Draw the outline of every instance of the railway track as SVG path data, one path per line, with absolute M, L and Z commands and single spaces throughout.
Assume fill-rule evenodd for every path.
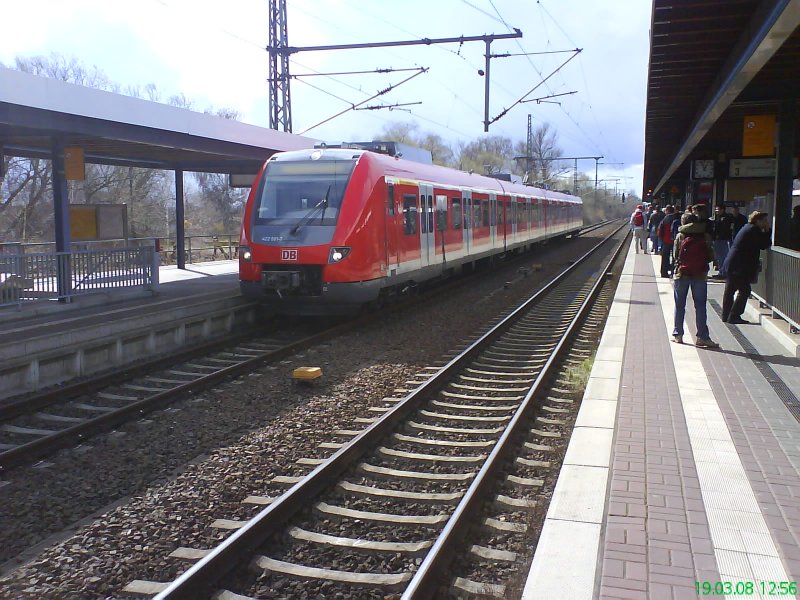
M 545 456 L 562 423 L 558 415 L 566 409 L 568 390 L 558 388 L 557 368 L 574 368 L 591 355 L 591 347 L 579 347 L 565 358 L 603 285 L 606 273 L 617 257 L 627 236 L 624 225 L 441 367 L 431 367 L 372 410 L 376 416 L 362 419 L 351 429 L 334 431 L 334 441 L 321 444 L 318 454 L 298 461 L 308 475 L 274 478 L 263 496 L 245 498 L 246 504 L 266 506 L 250 520 L 222 519 L 211 525 L 234 531 L 216 548 L 177 548 L 171 555 L 176 561 L 193 561 L 193 565 L 172 583 L 133 581 L 124 591 L 131 594 L 158 594 L 159 599 L 215 597 L 223 600 L 250 597 L 242 592 L 269 597 L 322 593 L 333 596 L 359 587 L 366 597 L 383 597 L 388 593 L 401 593 L 408 598 L 434 597 L 443 585 L 453 585 L 469 594 L 488 590 L 487 585 L 452 577 L 450 566 L 469 530 L 477 525 L 500 536 L 521 531 L 525 525 L 512 517 L 534 508 L 529 498 L 544 484 L 536 470 L 548 467 Z M 508 560 L 509 553 L 473 543 L 470 552 L 491 561 Z M 488 500 L 507 509 L 512 518 L 480 518 L 482 505 Z M 507 476 L 509 463 L 518 470 Z M 247 573 L 236 569 L 249 563 Z
M 387 308 L 383 314 L 370 314 L 305 335 L 278 329 L 272 336 L 261 337 L 245 334 L 214 342 L 132 368 L 110 373 L 0 405 L 0 472 L 44 457 L 60 449 L 80 444 L 92 436 L 166 406 L 189 393 L 201 390 L 248 372 L 263 364 L 280 360 L 297 352 L 386 316 L 391 311 L 405 310 L 423 299 L 418 298 Z M 468 282 L 472 277 L 466 277 L 435 289 L 425 296 L 425 300 Z M 609 224 L 604 222 L 585 228 L 582 233 Z

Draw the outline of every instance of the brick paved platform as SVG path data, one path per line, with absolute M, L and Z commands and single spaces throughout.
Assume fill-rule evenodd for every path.
M 731 326 L 722 323 L 719 316 L 723 283 L 709 283 L 709 322 L 712 338 L 721 343 L 718 351 L 694 347 L 694 313 L 691 298 L 687 305 L 685 344 L 670 343 L 674 305 L 670 281 L 657 277 L 659 258 L 630 251 L 554 495 L 523 596 L 526 600 L 558 598 L 697 599 L 696 582 L 730 582 L 733 598 L 795 598 L 796 594 L 781 594 L 780 582 L 800 582 L 800 359 L 759 324 Z

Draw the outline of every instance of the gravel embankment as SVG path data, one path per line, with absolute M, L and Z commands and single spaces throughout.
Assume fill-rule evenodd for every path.
M 46 549 L 34 560 L 0 579 L 0 598 L 102 598 L 116 593 L 132 579 L 168 580 L 176 575 L 175 561 L 165 556 L 177 546 L 209 547 L 229 533 L 207 527 L 216 518 L 248 518 L 259 508 L 240 504 L 245 495 L 273 495 L 277 488 L 268 481 L 276 475 L 299 475 L 311 468 L 293 464 L 300 457 L 319 456 L 318 443 L 334 440 L 334 428 L 359 428 L 353 421 L 358 416 L 375 416 L 366 411 L 420 370 L 457 346 L 502 310 L 510 306 L 597 242 L 598 234 L 548 246 L 529 256 L 524 264 L 541 263 L 545 268 L 503 290 L 503 282 L 516 276 L 499 266 L 477 283 L 430 304 L 337 339 L 295 357 L 194 396 L 115 433 L 94 438 L 86 448 L 61 452 L 44 468 L 23 467 L 6 475 L 0 517 L 0 559 L 6 560 L 84 517 L 128 496 L 134 497 L 75 531 L 72 536 Z M 293 387 L 285 375 L 296 365 L 322 365 L 325 381 L 307 389 Z

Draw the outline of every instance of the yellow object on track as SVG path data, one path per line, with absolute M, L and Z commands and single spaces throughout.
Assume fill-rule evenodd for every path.
M 301 367 L 295 368 L 292 372 L 292 378 L 296 380 L 306 381 L 313 380 L 317 379 L 322 377 L 322 371 L 320 367 Z

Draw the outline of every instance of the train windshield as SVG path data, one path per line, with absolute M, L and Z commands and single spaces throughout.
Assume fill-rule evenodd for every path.
M 309 160 L 288 162 L 271 161 L 267 166 L 256 207 L 255 218 L 255 225 L 281 225 L 304 226 L 335 225 L 345 190 L 356 160 Z

